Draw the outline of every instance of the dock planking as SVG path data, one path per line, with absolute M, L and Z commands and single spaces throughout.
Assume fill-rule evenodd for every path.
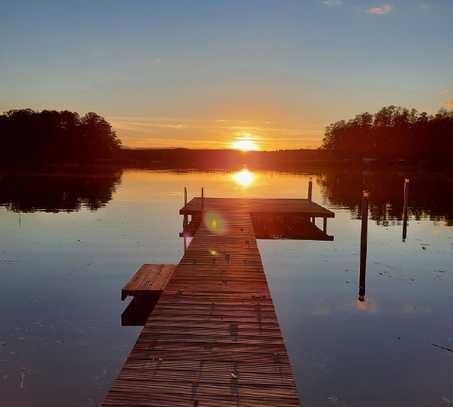
M 160 295 L 165 288 L 174 272 L 176 265 L 170 264 L 143 264 L 140 268 L 122 289 L 121 295 L 122 301 L 128 296 L 153 295 Z
M 203 210 L 203 206 L 212 210 L 217 209 L 224 211 L 228 211 L 232 210 L 234 206 L 240 205 L 249 214 L 269 213 L 274 214 L 282 213 L 287 214 L 302 214 L 308 217 L 321 217 L 332 218 L 336 215 L 331 211 L 308 199 L 301 199 L 297 198 L 291 199 L 269 198 L 203 198 L 195 197 L 180 210 L 180 214 L 195 214 L 199 213 Z
M 197 226 L 192 240 L 146 323 L 116 380 L 104 401 L 103 406 L 124 406 L 173 407 L 272 406 L 287 407 L 300 405 L 285 344 L 282 336 L 269 290 L 255 236 L 252 213 L 302 213 L 308 217 L 333 217 L 333 213 L 307 200 L 271 200 L 194 198 L 179 213 L 204 219 Z

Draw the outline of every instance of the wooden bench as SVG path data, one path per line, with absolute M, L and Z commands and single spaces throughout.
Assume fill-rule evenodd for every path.
M 143 264 L 140 268 L 132 277 L 124 287 L 121 292 L 121 299 L 123 300 L 128 296 L 132 296 L 155 295 L 159 296 L 164 290 L 175 270 L 176 265 L 172 264 Z

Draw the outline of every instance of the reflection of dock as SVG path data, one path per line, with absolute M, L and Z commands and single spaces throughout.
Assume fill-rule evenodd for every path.
M 185 217 L 192 216 L 191 223 L 186 219 L 186 230 L 190 228 L 193 233 L 193 239 L 156 304 L 122 370 L 105 399 L 104 406 L 194 406 L 300 406 L 285 345 L 282 337 L 257 246 L 253 214 L 269 214 L 283 216 L 303 216 L 309 222 L 312 217 L 334 217 L 333 213 L 307 200 L 270 200 L 195 198 L 180 211 Z

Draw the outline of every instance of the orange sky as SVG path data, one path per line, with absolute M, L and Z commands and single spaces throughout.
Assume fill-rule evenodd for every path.
M 123 139 L 123 144 L 128 147 L 150 147 L 154 148 L 165 147 L 210 148 L 245 148 L 261 150 L 270 150 L 290 148 L 315 148 L 319 147 L 323 132 L 323 125 L 319 123 L 286 126 L 276 121 L 268 120 L 238 120 L 216 119 L 209 120 L 195 119 L 172 119 L 168 118 L 154 119 L 143 117 L 111 116 L 108 119 L 116 131 L 119 137 Z
M 67 1 L 43 0 L 39 2 L 4 2 L 0 18 L 0 31 L 5 39 L 0 48 L 0 69 L 1 73 L 0 112 L 20 108 L 69 110 L 81 113 L 95 112 L 109 120 L 126 147 L 148 147 L 228 148 L 239 138 L 249 138 L 260 150 L 320 147 L 325 126 L 337 120 L 348 119 L 361 112 L 375 112 L 384 106 L 397 105 L 434 113 L 441 107 L 453 108 L 453 23 L 453 2 L 449 0 L 415 1 L 411 0 L 379 1 L 348 0 L 278 1 L 248 0 L 197 0 L 187 7 L 172 1 L 112 1 L 107 8 L 103 2 L 82 1 L 87 6 L 73 7 Z

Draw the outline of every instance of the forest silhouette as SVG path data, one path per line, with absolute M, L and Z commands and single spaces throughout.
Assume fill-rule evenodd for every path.
M 82 116 L 75 112 L 46 110 L 38 112 L 30 109 L 12 110 L 0 115 L 0 166 L 7 167 L 23 168 L 73 164 L 78 165 L 105 164 L 118 167 L 135 167 L 219 169 L 238 168 L 244 165 L 264 169 L 295 169 L 310 165 L 344 165 L 344 160 L 354 160 L 361 165 L 363 159 L 374 159 L 379 163 L 397 162 L 404 160 L 415 162 L 422 161 L 451 165 L 453 149 L 453 111 L 441 110 L 434 115 L 389 105 L 374 114 L 362 113 L 347 121 L 341 120 L 327 126 L 322 145 L 319 149 L 311 149 L 242 152 L 235 150 L 193 150 L 184 148 L 150 149 L 137 149 L 123 148 L 119 139 L 108 122 L 96 113 L 88 113 Z
M 110 125 L 103 117 L 91 112 L 81 116 L 77 113 L 68 111 L 57 111 L 45 110 L 38 112 L 31 109 L 23 109 L 19 110 L 12 110 L 0 115 L 0 139 L 1 145 L 0 156 L 2 165 L 23 167 L 51 163 L 89 163 L 105 159 L 111 159 L 120 147 L 121 143 Z
M 444 159 L 451 160 L 453 149 L 453 110 L 442 109 L 436 114 L 430 115 L 425 112 L 420 113 L 414 109 L 409 109 L 392 105 L 383 108 L 373 115 L 369 113 L 362 113 L 347 121 L 343 120 L 330 124 L 326 129 L 322 149 L 333 152 L 336 156 L 351 157 L 390 158 L 423 159 Z

